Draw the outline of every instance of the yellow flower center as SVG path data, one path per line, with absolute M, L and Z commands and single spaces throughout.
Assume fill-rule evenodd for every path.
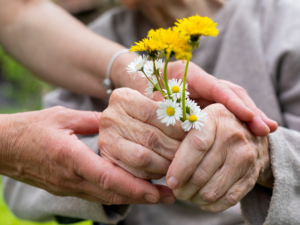
M 174 115 L 175 111 L 174 108 L 170 107 L 168 107 L 166 111 L 167 115 L 171 116 Z
M 173 86 L 171 90 L 172 90 L 172 93 L 179 93 L 180 92 L 180 88 L 177 86 Z
M 193 122 L 197 121 L 197 116 L 193 115 L 189 116 L 188 120 L 191 122 Z

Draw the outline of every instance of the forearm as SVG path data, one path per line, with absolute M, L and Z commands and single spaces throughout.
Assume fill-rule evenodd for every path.
M 108 64 L 113 55 L 124 47 L 99 36 L 92 32 L 61 9 L 50 2 L 45 0 L 33 0 L 29 1 L 15 0 L 0 0 L 1 9 L 0 10 L 0 42 L 7 53 L 38 76 L 46 81 L 78 93 L 100 98 L 106 97 L 102 82 L 105 77 Z M 122 86 L 119 81 L 119 77 L 123 77 L 126 66 L 136 57 L 132 54 L 127 54 L 122 60 L 117 60 L 112 72 L 112 78 L 117 87 Z
M 22 126 L 23 125 L 19 124 L 18 128 L 14 127 L 13 121 L 11 115 L 0 115 L 0 174 L 12 177 L 16 177 L 19 172 L 21 168 L 20 167 L 21 165 L 18 154 L 13 148 L 13 147 L 16 143 L 18 140 L 18 135 L 23 133 L 22 130 Z

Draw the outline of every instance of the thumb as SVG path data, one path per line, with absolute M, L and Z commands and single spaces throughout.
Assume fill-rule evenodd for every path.
M 103 190 L 109 191 L 126 196 L 133 199 L 145 201 L 152 203 L 158 202 L 160 198 L 160 191 L 153 185 L 149 182 L 135 177 L 129 173 L 116 166 L 97 155 L 89 149 L 82 143 L 79 140 L 77 146 L 78 150 L 74 156 L 74 168 L 77 174 L 82 177 L 86 180 Z M 97 197 L 102 197 L 101 195 Z

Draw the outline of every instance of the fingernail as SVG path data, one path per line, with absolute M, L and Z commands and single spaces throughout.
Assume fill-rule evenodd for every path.
M 144 200 L 145 200 L 151 203 L 155 203 L 159 200 L 153 195 L 151 194 L 147 194 L 144 196 Z
M 174 177 L 170 177 L 167 181 L 167 184 L 170 189 L 176 189 L 179 184 L 179 183 L 178 179 Z
M 174 203 L 176 199 L 172 196 L 167 196 L 163 198 L 162 201 L 163 204 L 173 204 Z

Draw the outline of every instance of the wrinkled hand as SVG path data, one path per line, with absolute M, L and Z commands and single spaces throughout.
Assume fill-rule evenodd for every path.
M 60 107 L 55 107 L 50 109 L 34 112 L 24 113 L 9 115 L 1 115 L 0 118 L 7 125 L 7 129 L 0 129 L 0 158 L 1 164 L 0 169 L 4 169 L 4 174 L 18 180 L 46 190 L 54 195 L 65 196 L 75 196 L 87 200 L 103 204 L 136 204 L 155 203 L 165 196 L 172 196 L 172 192 L 168 189 L 164 187 L 156 187 L 150 183 L 144 180 L 136 178 L 122 169 L 118 168 L 109 162 L 97 155 L 78 139 L 75 134 L 79 134 L 86 135 L 98 133 L 100 113 L 92 112 L 83 112 L 67 109 Z
M 242 121 L 247 122 L 249 128 L 255 135 L 263 137 L 276 130 L 278 125 L 275 121 L 271 120 L 260 110 L 256 106 L 245 90 L 241 87 L 230 82 L 218 79 L 210 75 L 193 63 L 190 63 L 187 76 L 188 87 L 190 94 L 190 98 L 194 99 L 202 108 L 213 103 L 221 103 L 239 119 Z M 176 61 L 168 65 L 168 73 L 169 79 L 173 78 L 182 79 L 184 74 L 185 66 L 181 61 Z
M 167 126 L 159 121 L 156 113 L 159 103 L 151 100 L 136 91 L 126 88 L 122 88 L 114 91 L 110 98 L 109 107 L 103 112 L 100 120 L 99 135 L 99 146 L 102 157 L 116 165 L 131 173 L 137 177 L 145 179 L 159 179 L 165 175 L 174 156 L 180 145 L 180 141 L 184 138 L 185 134 L 179 123 L 174 126 Z
M 207 211 L 220 212 L 238 203 L 254 186 L 260 174 L 270 169 L 270 165 L 268 153 L 268 142 L 266 137 L 258 137 L 252 134 L 244 123 L 239 120 L 221 104 L 214 104 L 203 109 L 207 112 L 208 116 L 201 131 L 195 130 L 191 130 L 181 144 L 170 167 L 166 179 L 167 185 L 173 190 L 175 196 L 179 199 L 184 201 L 189 200 L 193 203 L 200 205 L 200 208 Z

